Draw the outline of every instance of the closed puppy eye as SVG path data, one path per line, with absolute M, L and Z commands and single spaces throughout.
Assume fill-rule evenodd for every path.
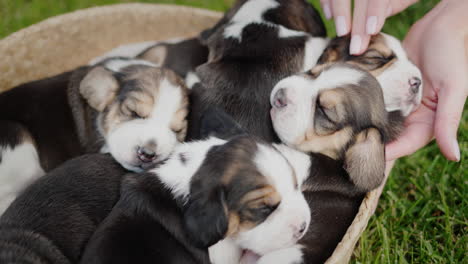
M 181 133 L 182 132 L 184 128 L 182 127 L 183 128 L 172 129 L 173 132 L 179 134 L 177 133 Z
M 279 205 L 279 204 L 272 205 L 266 204 L 257 209 L 260 214 L 265 217 L 266 217 L 272 213 Z
M 379 52 L 375 50 L 370 49 L 370 50 L 367 51 L 364 55 L 364 56 L 368 58 L 379 59 L 386 59 L 386 57 L 382 54 Z
M 329 111 L 331 110 L 325 107 L 321 104 L 320 100 L 317 100 L 316 107 L 316 114 L 323 117 L 328 121 L 333 124 L 335 124 L 335 121 L 332 119 L 333 118 L 326 113 Z

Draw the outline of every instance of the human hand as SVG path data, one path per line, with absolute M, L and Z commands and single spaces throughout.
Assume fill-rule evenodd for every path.
M 370 36 L 380 32 L 384 24 L 386 18 L 390 16 L 398 13 L 405 9 L 410 5 L 418 1 L 419 0 L 358 0 L 354 1 L 354 12 L 351 25 L 351 0 L 321 0 L 321 5 L 327 19 L 334 18 L 337 36 L 344 36 L 351 32 L 350 54 L 357 55 L 362 54 L 367 48 L 370 40 Z
M 386 149 L 387 160 L 393 160 L 402 156 L 411 154 L 428 143 L 434 136 L 442 152 L 447 159 L 455 161 L 460 160 L 460 152 L 457 140 L 457 131 L 468 92 L 468 22 L 465 14 L 468 10 L 468 1 L 443 1 L 411 28 L 404 41 L 404 45 L 411 60 L 421 69 L 423 76 L 423 94 L 422 105 L 406 119 L 404 132 L 396 141 L 389 144 Z

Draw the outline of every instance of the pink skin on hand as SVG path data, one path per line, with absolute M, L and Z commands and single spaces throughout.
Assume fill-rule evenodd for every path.
M 412 27 L 404 41 L 404 45 L 410 58 L 423 72 L 424 86 L 422 105 L 407 118 L 403 135 L 398 139 L 387 146 L 386 152 L 387 160 L 392 160 L 412 153 L 424 146 L 435 137 L 440 149 L 447 159 L 455 161 L 460 161 L 460 152 L 457 140 L 457 131 L 468 92 L 468 18 L 466 14 L 468 10 L 468 1 L 442 1 L 434 9 Z

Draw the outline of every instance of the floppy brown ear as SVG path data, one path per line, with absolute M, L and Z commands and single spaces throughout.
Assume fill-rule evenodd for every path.
M 119 87 L 117 80 L 113 77 L 112 73 L 104 68 L 105 67 L 98 66 L 88 72 L 81 82 L 79 89 L 80 93 L 90 106 L 99 111 L 102 112 L 107 105 L 113 100 Z
M 361 132 L 356 136 L 354 144 L 349 147 L 345 153 L 345 157 L 344 168 L 348 173 L 351 180 L 356 186 L 366 192 L 376 188 L 381 184 L 384 178 L 385 168 L 385 163 L 384 144 L 380 132 L 374 128 L 370 128 Z
M 220 181 L 220 175 L 223 164 L 222 160 L 224 156 L 219 154 L 223 152 L 224 146 L 214 146 L 207 154 L 205 160 L 195 174 L 193 175 L 190 187 L 190 197 L 184 211 L 184 225 L 187 235 L 194 244 L 201 248 L 205 248 L 214 244 L 223 238 L 227 232 L 229 223 L 227 206 L 226 201 L 226 193 Z

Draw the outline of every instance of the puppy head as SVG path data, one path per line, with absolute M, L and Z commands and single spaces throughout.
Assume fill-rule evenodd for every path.
M 420 70 L 409 60 L 401 44 L 401 42 L 392 36 L 382 33 L 372 36 L 368 50 L 360 56 L 349 55 L 350 37 L 343 37 L 332 39 L 317 63 L 323 67 L 335 62 L 345 62 L 350 63 L 370 72 L 379 82 L 383 90 L 386 109 L 388 111 L 400 111 L 402 116 L 407 116 L 419 106 L 422 98 L 422 79 Z
M 190 193 L 190 198 L 185 211 L 185 224 L 187 232 L 192 239 L 198 246 L 205 247 L 210 246 L 222 239 L 228 237 L 241 248 L 250 250 L 260 255 L 275 250 L 293 245 L 305 234 L 310 221 L 310 210 L 300 190 L 301 180 L 297 178 L 295 172 L 284 156 L 270 145 L 261 144 L 246 136 L 241 136 L 233 139 L 225 144 L 212 148 L 207 154 L 201 166 L 191 180 Z
M 274 128 L 281 141 L 292 147 L 307 152 L 321 153 L 337 160 L 344 160 L 344 164 L 353 182 L 364 190 L 372 189 L 379 185 L 384 174 L 384 144 L 393 138 L 391 124 L 387 113 L 384 108 L 383 96 L 379 84 L 375 78 L 367 72 L 349 64 L 335 64 L 330 67 L 324 69 L 318 77 L 304 74 L 292 76 L 280 81 L 273 90 L 270 98 L 272 106 L 271 113 Z
M 187 123 L 186 118 L 188 107 L 187 90 L 182 82 L 172 71 L 156 67 L 149 63 L 140 60 L 110 59 L 90 69 L 81 82 L 79 88 L 81 94 L 88 104 L 98 112 L 96 120 L 98 129 L 105 140 L 105 147 L 119 163 L 129 170 L 140 171 L 153 166 L 159 162 L 165 160 L 172 152 L 177 142 L 184 141 Z

